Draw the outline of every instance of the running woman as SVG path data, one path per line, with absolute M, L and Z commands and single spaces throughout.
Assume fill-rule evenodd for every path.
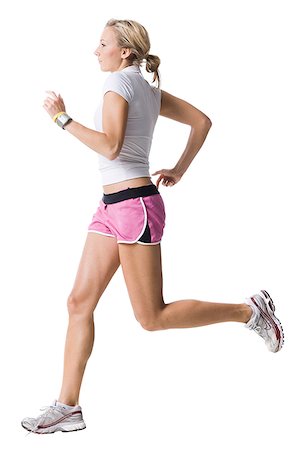
M 147 31 L 141 24 L 133 20 L 120 20 L 110 19 L 105 26 L 95 53 L 103 72 L 110 72 L 104 83 L 101 103 L 95 113 L 95 130 L 90 129 L 75 121 L 67 114 L 63 98 L 49 90 L 43 106 L 54 122 L 98 154 L 103 190 L 103 195 L 88 227 L 86 240 L 73 287 L 68 298 L 69 322 L 65 346 L 63 379 L 60 394 L 37 418 L 24 418 L 21 425 L 31 432 L 42 434 L 64 431 L 82 430 L 86 427 L 79 402 L 79 394 L 86 365 L 93 348 L 94 336 L 94 325 L 93 314 L 98 302 L 117 269 L 121 266 L 135 317 L 144 329 L 150 331 L 203 326 L 223 322 L 240 322 L 263 338 L 268 349 L 272 352 L 278 352 L 283 344 L 283 331 L 280 323 L 274 314 L 275 306 L 267 291 L 262 290 L 237 304 L 219 303 L 188 299 L 164 303 L 162 286 L 161 243 L 166 219 L 164 202 L 158 189 L 160 184 L 170 188 L 180 181 L 203 144 L 212 124 L 210 119 L 196 107 L 160 88 L 159 57 L 150 53 L 150 43 Z M 158 170 L 151 175 L 158 175 L 157 183 L 152 182 L 149 171 L 149 155 L 154 129 L 159 115 L 190 126 L 190 134 L 184 151 L 174 168 Z M 153 86 L 144 77 L 141 70 L 143 62 L 147 72 L 153 73 Z

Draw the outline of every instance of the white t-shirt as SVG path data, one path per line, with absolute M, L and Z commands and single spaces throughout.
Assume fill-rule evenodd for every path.
M 161 99 L 161 90 L 149 84 L 143 76 L 139 66 L 128 66 L 120 71 L 111 72 L 104 83 L 102 92 L 103 96 L 109 91 L 113 91 L 125 98 L 129 105 L 128 116 L 123 145 L 117 159 L 111 160 L 99 154 L 99 169 L 101 173 L 103 185 L 110 184 L 134 178 L 143 177 L 150 177 L 149 168 L 149 154 L 151 146 L 154 128 L 160 111 Z M 102 126 L 102 102 L 96 110 L 94 117 L 95 126 L 97 131 L 103 131 Z

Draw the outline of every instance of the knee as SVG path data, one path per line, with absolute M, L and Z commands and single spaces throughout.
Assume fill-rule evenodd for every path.
M 67 300 L 67 306 L 68 312 L 70 316 L 84 315 L 88 314 L 89 309 L 86 300 L 80 295 L 73 292 L 72 291 Z
M 144 329 L 147 331 L 155 331 L 162 330 L 163 328 L 161 321 L 159 317 L 156 317 L 152 318 L 145 318 L 139 319 L 139 322 L 143 328 Z
M 81 308 L 81 302 L 78 296 L 73 293 L 71 293 L 68 298 L 67 301 L 67 307 L 69 315 L 73 315 L 78 313 Z

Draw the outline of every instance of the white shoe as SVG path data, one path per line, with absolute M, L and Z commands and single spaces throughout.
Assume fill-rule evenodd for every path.
M 66 408 L 63 406 L 57 404 L 55 400 L 52 405 L 42 408 L 45 412 L 36 418 L 26 418 L 21 421 L 21 425 L 30 432 L 41 434 L 53 433 L 57 431 L 67 432 L 81 430 L 87 428 L 83 419 L 81 407 L 77 405 L 71 408 Z
M 246 299 L 246 303 L 252 308 L 253 314 L 250 320 L 245 324 L 246 328 L 253 330 L 264 339 L 268 350 L 272 352 L 278 352 L 282 348 L 284 341 L 284 336 L 283 329 L 279 320 L 274 314 L 275 306 L 269 294 L 265 290 L 261 290 L 258 294 Z

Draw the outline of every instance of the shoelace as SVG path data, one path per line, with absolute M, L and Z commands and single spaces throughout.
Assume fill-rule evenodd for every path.
M 44 418 L 46 417 L 48 413 L 58 408 L 58 405 L 49 405 L 45 406 L 44 405 L 41 409 L 40 407 L 40 411 L 46 411 L 37 417 L 37 422 L 34 428 L 27 433 L 26 436 L 27 436 L 33 432 L 34 432 L 37 430 L 43 419 Z
M 262 326 L 257 324 L 251 328 L 253 329 L 253 330 L 261 336 L 262 336 L 262 331 L 265 330 L 266 330 L 266 331 L 271 329 L 271 327 L 268 321 L 265 320 L 264 322 L 264 326 Z

